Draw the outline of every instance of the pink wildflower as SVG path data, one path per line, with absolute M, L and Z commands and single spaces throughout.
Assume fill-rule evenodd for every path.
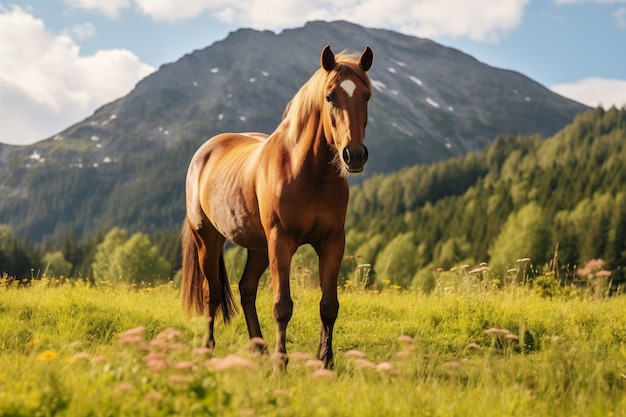
M 334 378 L 336 374 L 332 371 L 327 369 L 318 369 L 316 370 L 310 374 L 310 378 L 314 379 L 327 378 Z
M 175 374 L 169 376 L 168 381 L 170 385 L 181 384 L 187 384 L 191 382 L 192 382 L 193 378 L 192 377 L 188 375 L 183 375 Z
M 264 350 L 267 348 L 267 344 L 265 340 L 263 338 L 259 337 L 254 337 L 249 340 L 249 341 L 247 345 L 248 349 L 253 350 L 260 350 L 258 351 Z
M 387 362 L 381 362 L 376 365 L 376 370 L 379 372 L 390 372 L 394 370 L 394 369 L 393 365 Z
M 154 390 L 147 393 L 146 394 L 144 398 L 148 400 L 159 400 L 162 398 L 162 394 L 157 391 L 154 391 Z
M 133 384 L 126 382 L 122 382 L 124 383 L 120 383 L 115 389 L 115 392 L 128 392 L 134 390 L 135 388 Z
M 593 260 L 589 260 L 585 266 L 593 270 L 597 269 L 601 269 L 605 264 L 605 261 L 602 259 L 591 259 Z
M 444 369 L 449 370 L 455 370 L 459 368 L 460 367 L 460 363 L 456 361 L 448 361 L 443 364 Z
M 107 360 L 107 357 L 105 356 L 96 356 L 91 359 L 92 364 L 96 364 L 101 363 Z
M 142 337 L 146 329 L 142 326 L 140 326 L 125 331 L 121 333 L 120 334 L 119 336 L 120 338 L 128 336 L 138 336 Z
M 216 371 L 222 371 L 232 369 L 239 369 L 252 370 L 256 368 L 253 363 L 240 357 L 236 355 L 228 355 L 227 357 L 221 360 L 210 360 L 206 362 L 207 365 Z
M 512 332 L 506 329 L 495 328 L 491 328 L 484 331 L 484 334 L 491 335 L 502 335 L 504 336 Z
M 170 341 L 181 336 L 181 332 L 175 329 L 171 328 L 167 328 L 158 334 L 154 339 L 158 339 Z
M 170 344 L 165 340 L 163 339 L 155 338 L 148 343 L 150 347 L 155 349 L 166 350 L 168 349 Z
M 351 358 L 364 358 L 366 357 L 365 353 L 362 352 L 358 350 L 352 349 L 353 350 L 349 350 L 345 353 L 346 357 Z
M 83 360 L 88 361 L 91 359 L 90 355 L 84 352 L 74 354 L 71 358 L 71 360 L 74 361 L 74 362 Z
M 356 369 L 361 369 L 359 370 L 366 369 L 376 369 L 376 364 L 366 359 L 359 358 L 354 360 L 354 365 Z
M 158 352 L 152 352 L 143 357 L 143 359 L 145 364 L 151 371 L 156 372 L 160 372 L 168 367 L 167 357 L 165 354 Z
M 314 359 L 310 359 L 305 362 L 305 367 L 311 369 L 321 369 L 324 367 L 324 363 L 320 360 Z
M 167 368 L 169 364 L 165 361 L 161 360 L 150 360 L 145 363 L 148 368 L 152 371 L 155 372 L 159 372 Z
M 192 354 L 198 356 L 208 356 L 212 355 L 213 350 L 209 348 L 205 347 L 199 347 L 201 348 L 197 348 L 193 349 Z
M 124 335 L 119 338 L 118 341 L 121 344 L 138 344 L 143 342 L 143 340 L 142 336 L 138 335 Z

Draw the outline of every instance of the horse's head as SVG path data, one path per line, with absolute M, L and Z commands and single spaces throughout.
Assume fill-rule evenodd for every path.
M 346 59 L 345 55 L 336 58 L 328 45 L 323 50 L 321 56 L 321 67 L 327 74 L 327 82 L 325 86 L 325 101 L 322 112 L 324 133 L 330 145 L 335 147 L 340 158 L 341 164 L 348 172 L 355 173 L 362 172 L 368 157 L 368 151 L 364 143 L 365 129 L 368 118 L 368 102 L 371 96 L 371 83 L 366 72 L 371 68 L 373 61 L 373 53 L 368 45 L 357 61 Z

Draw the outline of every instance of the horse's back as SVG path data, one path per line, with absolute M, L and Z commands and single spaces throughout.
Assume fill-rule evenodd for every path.
M 233 161 L 240 164 L 244 162 L 246 155 L 252 154 L 269 135 L 257 132 L 246 132 L 244 133 L 225 133 L 219 134 L 211 138 L 199 147 L 193 156 L 189 166 L 187 177 L 187 183 L 198 181 L 203 171 L 209 169 L 209 166 L 218 166 L 224 164 L 229 164 Z
M 198 148 L 192 159 L 192 163 L 204 163 L 212 154 L 219 153 L 220 155 L 232 152 L 239 152 L 258 145 L 266 139 L 269 135 L 259 132 L 246 132 L 242 133 L 221 133 L 209 139 Z

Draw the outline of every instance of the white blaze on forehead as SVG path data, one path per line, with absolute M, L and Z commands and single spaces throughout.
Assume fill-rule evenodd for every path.
M 356 88 L 356 84 L 352 81 L 348 79 L 345 79 L 347 80 L 342 81 L 340 85 L 348 95 L 351 98 Z

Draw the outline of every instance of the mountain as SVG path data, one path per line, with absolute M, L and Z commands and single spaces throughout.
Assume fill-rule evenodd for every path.
M 287 102 L 318 67 L 320 50 L 327 42 L 336 52 L 346 48 L 361 50 L 367 43 L 374 51 L 374 66 L 370 73 L 374 88 L 366 139 L 370 154 L 366 175 L 389 172 L 418 163 L 430 163 L 482 149 L 499 134 L 530 134 L 551 135 L 571 121 L 585 106 L 559 96 L 519 73 L 490 67 L 463 53 L 427 40 L 339 21 L 335 22 L 311 22 L 300 28 L 278 33 L 241 29 L 204 49 L 186 55 L 174 63 L 164 65 L 156 72 L 142 80 L 129 94 L 98 109 L 92 116 L 37 144 L 21 147 L 0 145 L 0 223 L 12 224 L 17 234 L 38 241 L 47 236 L 57 239 L 69 230 L 81 235 L 118 226 L 152 232 L 177 225 L 183 217 L 183 184 L 187 164 L 193 152 L 206 138 L 223 131 L 273 131 L 279 122 Z

